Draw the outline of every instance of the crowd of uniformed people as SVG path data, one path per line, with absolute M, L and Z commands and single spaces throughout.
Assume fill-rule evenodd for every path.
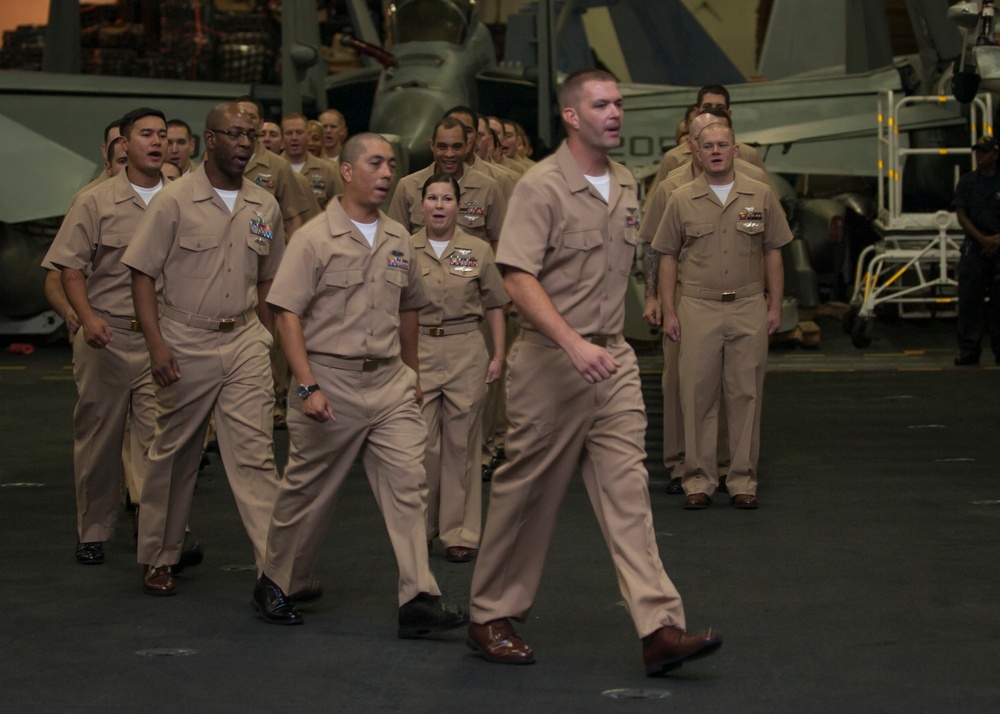
M 205 443 L 215 441 L 258 567 L 252 605 L 266 623 L 300 624 L 298 604 L 323 595 L 313 573 L 336 494 L 359 456 L 381 511 L 398 564 L 399 636 L 409 638 L 467 625 L 467 644 L 490 662 L 531 664 L 535 653 L 512 626 L 530 613 L 561 500 L 573 475 L 581 473 L 609 548 L 650 676 L 717 651 L 722 640 L 714 630 L 688 632 L 682 600 L 662 567 L 653 530 L 644 447 L 646 420 L 635 353 L 622 336 L 625 290 L 639 246 L 646 243 L 647 320 L 664 331 L 665 467 L 672 470 L 669 492 L 684 494 L 684 508 L 701 509 L 726 488 L 735 508 L 756 509 L 760 411 L 767 337 L 777 328 L 782 290 L 780 248 L 791 236 L 757 153 L 735 141 L 726 89 L 706 86 L 682 124 L 677 148 L 668 151 L 643 211 L 633 174 L 607 156 L 621 142 L 622 99 L 613 76 L 594 69 L 569 76 L 560 89 L 558 107 L 568 137 L 553 154 L 535 163 L 530 141 L 517 124 L 457 106 L 444 114 L 429 138 L 433 164 L 397 180 L 393 147 L 378 133 L 349 133 L 341 112 L 329 108 L 313 120 L 296 112 L 268 122 L 252 96 L 220 104 L 205 117 L 203 157 L 196 161 L 191 127 L 152 108 L 138 108 L 108 126 L 104 139 L 105 172 L 76 195 L 44 261 L 47 295 L 71 332 L 78 402 L 73 416 L 79 563 L 101 564 L 124 500 L 131 506 L 143 592 L 161 597 L 177 593 L 177 572 L 202 562 L 203 554 L 187 523 Z M 452 563 L 475 561 L 470 608 L 444 604 L 428 558 L 435 537 Z M 275 467 L 273 429 L 289 429 L 289 461 L 282 474 Z M 487 519 L 482 519 L 481 482 L 491 479 Z

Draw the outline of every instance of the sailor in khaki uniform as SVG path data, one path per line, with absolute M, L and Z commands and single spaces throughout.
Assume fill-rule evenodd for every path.
M 268 299 L 289 361 L 299 385 L 287 418 L 291 442 L 288 466 L 279 487 L 268 532 L 266 559 L 251 602 L 265 621 L 275 624 L 300 624 L 303 618 L 292 604 L 296 591 L 309 590 L 313 599 L 321 594 L 311 575 L 336 495 L 359 452 L 385 522 L 398 564 L 399 637 L 409 638 L 465 624 L 467 615 L 441 606 L 439 589 L 429 567 L 425 523 L 426 481 L 420 457 L 428 435 L 418 407 L 417 312 L 427 302 L 414 253 L 403 227 L 378 210 L 394 180 L 395 161 L 391 146 L 378 134 L 362 133 L 349 139 L 340 156 L 346 194 L 331 201 L 324 215 L 310 222 L 292 241 Z
M 494 475 L 486 524 L 472 582 L 469 645 L 491 662 L 521 664 L 534 662 L 532 649 L 514 632 L 509 620 L 525 621 L 531 610 L 560 504 L 572 477 L 579 468 L 612 557 L 624 601 L 642 643 L 647 675 L 657 675 L 722 646 L 715 632 L 686 633 L 682 600 L 662 567 L 653 528 L 644 458 L 645 415 L 636 356 L 623 337 L 624 296 L 638 240 L 639 208 L 635 178 L 606 155 L 620 144 L 622 96 L 612 75 L 591 69 L 570 76 L 560 89 L 559 102 L 568 138 L 558 151 L 529 170 L 516 187 L 496 260 L 505 274 L 505 285 L 521 315 L 522 331 L 510 353 L 507 383 L 509 428 L 506 461 Z
M 705 508 L 718 484 L 716 453 L 720 388 L 724 396 L 728 415 L 730 463 L 727 485 L 732 504 L 739 508 L 756 508 L 760 416 L 769 335 L 779 327 L 783 280 L 780 248 L 791 240 L 791 233 L 780 205 L 769 186 L 736 173 L 732 167 L 736 151 L 733 130 L 722 123 L 706 126 L 697 137 L 704 171 L 701 177 L 672 192 L 662 220 L 655 233 L 653 248 L 662 254 L 659 269 L 664 331 L 673 341 L 680 341 L 679 369 L 681 377 L 680 392 L 684 417 L 685 449 L 682 478 L 686 508 Z M 680 301 L 676 299 L 677 272 L 684 274 Z
M 122 142 L 129 158 L 127 170 L 83 193 L 66 217 L 42 264 L 59 268 L 66 298 L 82 324 L 73 341 L 74 375 L 79 398 L 74 413 L 74 472 L 76 485 L 78 534 L 77 561 L 88 565 L 104 562 L 103 542 L 110 539 L 122 500 L 123 454 L 126 420 L 130 421 L 128 457 L 132 460 L 130 472 L 137 481 L 130 495 L 135 502 L 140 498 L 143 456 L 152 440 L 154 416 L 154 387 L 150 372 L 149 359 L 131 301 L 129 268 L 120 261 L 146 211 L 147 203 L 164 185 L 160 173 L 166 146 L 166 121 L 161 111 L 143 108 L 124 116 Z
M 434 174 L 423 186 L 423 210 L 429 224 L 411 237 L 430 302 L 420 312 L 420 372 L 424 401 L 421 408 L 429 431 L 424 463 L 428 481 L 427 538 L 438 535 L 446 549 L 445 558 L 452 562 L 469 562 L 478 548 L 481 531 L 482 504 L 479 459 L 487 386 L 499 378 L 504 358 L 505 332 L 503 307 L 509 300 L 489 245 L 455 227 L 460 194 L 456 180 L 447 174 Z M 480 327 L 485 318 L 489 323 L 493 357 L 489 357 Z
M 429 176 L 438 173 L 454 175 L 460 186 L 462 195 L 459 211 L 458 226 L 467 233 L 494 244 L 498 241 L 506 212 L 506 201 L 493 179 L 465 166 L 464 157 L 467 145 L 464 123 L 453 117 L 444 117 L 435 127 L 430 143 L 434 158 L 432 165 L 405 177 L 399 181 L 387 214 L 402 224 L 412 234 L 425 225 L 421 202 L 421 188 Z
M 321 208 L 325 208 L 333 196 L 343 193 L 343 181 L 339 174 L 338 166 L 332 162 L 312 155 L 308 150 L 308 119 L 303 114 L 289 114 L 282 119 L 282 127 L 284 139 L 284 152 L 281 157 L 288 161 L 294 171 L 306 179 Z
M 237 103 L 217 105 L 206 117 L 207 158 L 191 175 L 168 185 L 149 209 L 122 261 L 132 269 L 133 299 L 141 322 L 156 384 L 157 419 L 140 504 L 138 563 L 145 565 L 144 591 L 157 596 L 175 593 L 172 566 L 178 562 L 201 455 L 202 441 L 210 414 L 214 414 L 222 462 L 260 569 L 276 483 L 271 423 L 273 399 L 269 362 L 273 340 L 269 329 L 272 318 L 263 303 L 285 248 L 281 217 L 275 198 L 242 176 L 258 138 L 250 118 Z M 163 279 L 163 319 L 158 319 L 154 283 Z
M 697 136 L 704 127 L 720 121 L 729 125 L 729 114 L 720 110 L 710 109 L 691 118 L 685 144 L 691 147 L 690 161 L 678 167 L 653 189 L 644 206 L 640 238 L 646 247 L 644 264 L 645 272 L 645 302 L 644 317 L 652 326 L 662 325 L 661 303 L 658 294 L 658 283 L 660 254 L 650 247 L 657 227 L 662 219 L 667 201 L 674 190 L 700 176 L 703 169 L 696 142 Z M 677 495 L 683 493 L 680 465 L 684 455 L 684 425 L 680 402 L 678 361 L 680 346 L 664 332 L 661 337 L 664 362 L 661 384 L 664 404 L 663 451 L 664 466 L 672 474 L 666 492 Z M 720 476 L 719 489 L 723 490 L 729 463 L 728 431 L 725 404 L 722 400 L 719 413 L 719 434 L 717 446 L 717 460 Z M 766 171 L 739 158 L 738 151 L 733 166 L 738 173 L 770 185 L 770 178 Z M 678 289 L 683 278 L 678 275 Z

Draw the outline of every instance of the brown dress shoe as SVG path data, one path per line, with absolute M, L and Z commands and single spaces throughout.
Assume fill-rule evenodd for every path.
M 445 559 L 450 562 L 461 563 L 470 562 L 476 555 L 477 549 L 461 546 L 450 546 L 446 548 Z
M 176 594 L 176 589 L 171 566 L 161 566 L 157 567 L 150 565 L 145 568 L 143 580 L 143 587 L 146 594 L 157 596 L 170 596 Z
M 515 631 L 509 620 L 505 617 L 482 624 L 470 623 L 466 643 L 469 648 L 480 653 L 486 661 L 495 663 L 508 664 L 533 664 L 535 661 L 532 650 Z
M 711 499 L 706 493 L 693 493 L 685 496 L 683 507 L 688 510 L 699 510 L 707 508 L 711 505 Z
M 759 505 L 758 500 L 755 495 L 747 494 L 738 494 L 730 497 L 730 502 L 735 508 L 747 510 L 757 509 Z
M 643 639 L 643 656 L 647 676 L 658 676 L 681 666 L 686 661 L 707 656 L 718 650 L 722 644 L 721 636 L 711 629 L 703 632 L 689 633 L 674 626 L 663 626 L 651 635 Z

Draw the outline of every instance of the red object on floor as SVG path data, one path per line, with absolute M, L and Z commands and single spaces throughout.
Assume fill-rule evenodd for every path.
M 34 347 L 32 344 L 24 343 L 13 343 L 8 346 L 7 351 L 12 354 L 31 355 L 34 351 Z

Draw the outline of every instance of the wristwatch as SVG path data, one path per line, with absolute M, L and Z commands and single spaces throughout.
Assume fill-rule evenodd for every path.
M 302 385 L 300 384 L 298 388 L 298 396 L 304 400 L 308 398 L 311 393 L 321 390 L 318 384 L 308 385 L 310 386 Z

